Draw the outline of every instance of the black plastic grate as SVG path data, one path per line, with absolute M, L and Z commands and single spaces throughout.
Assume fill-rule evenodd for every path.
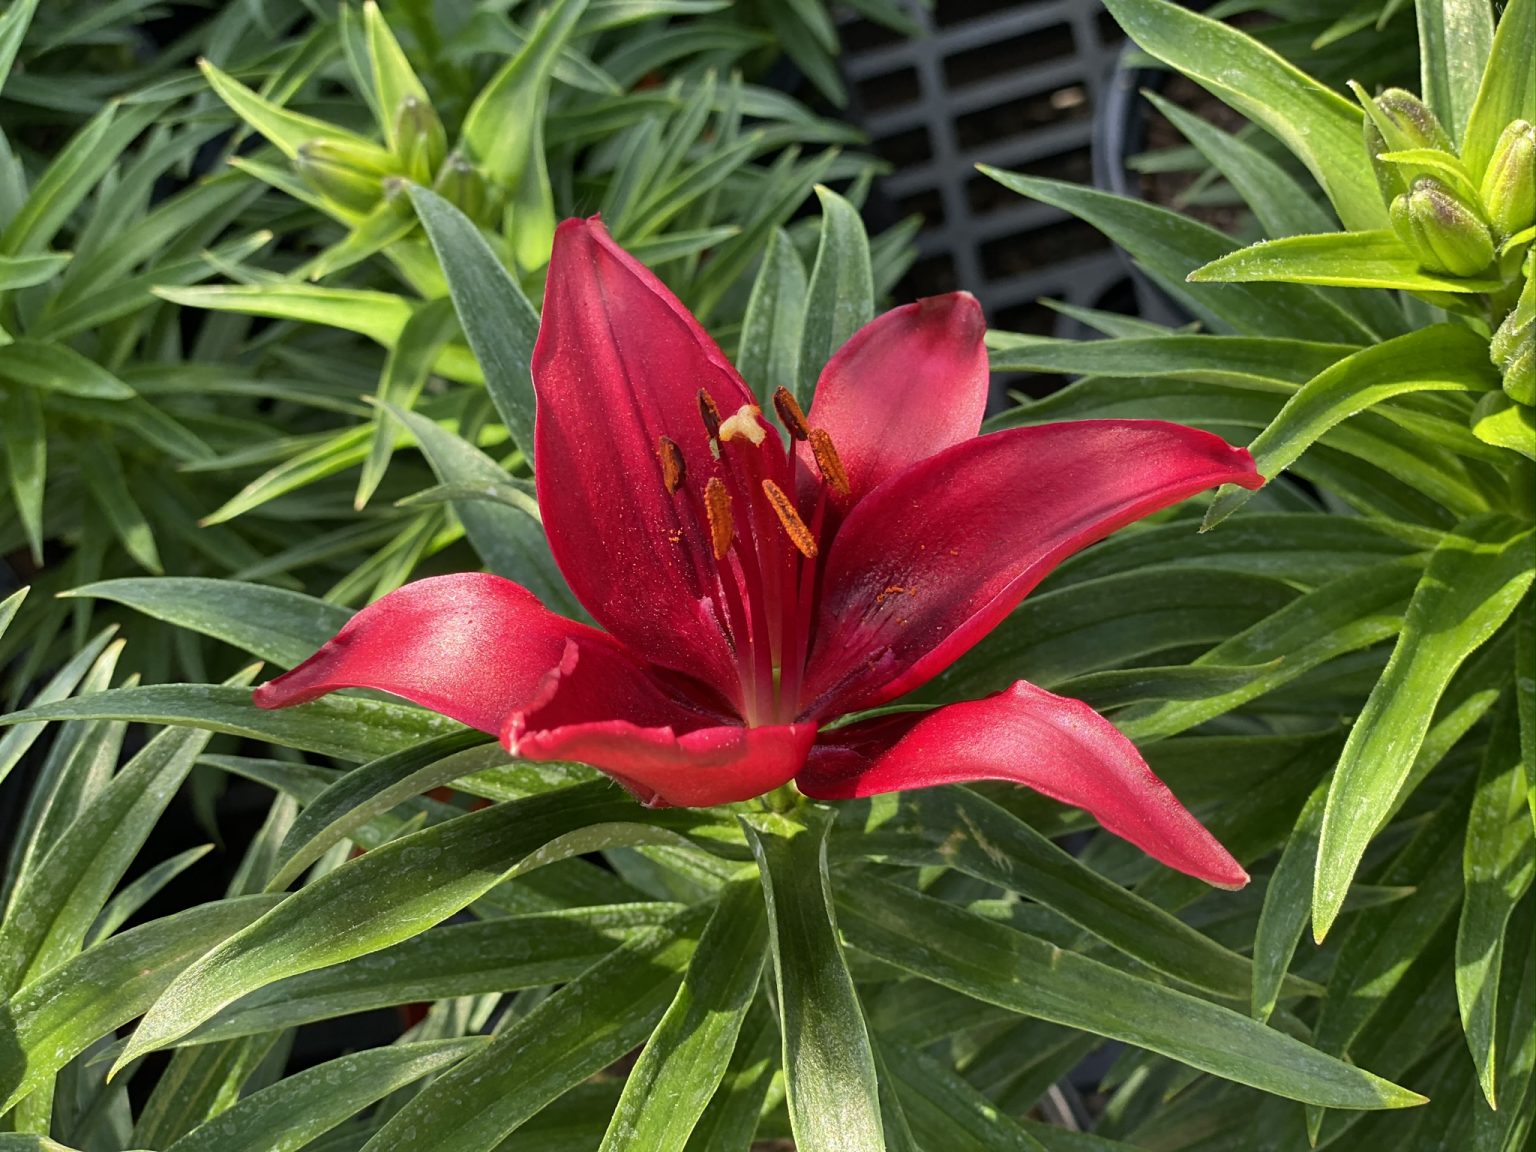
M 845 24 L 842 64 L 853 94 L 852 117 L 871 135 L 874 150 L 895 169 L 879 181 L 878 193 L 896 215 L 919 213 L 926 221 L 918 240 L 920 257 L 902 287 L 915 297 L 965 287 L 978 296 L 994 326 L 1043 334 L 1079 335 L 1079 326 L 1036 302 L 1044 296 L 1082 306 L 1130 310 L 1132 297 L 1124 265 L 1097 231 L 1054 208 L 1024 199 L 975 171 L 978 162 L 1059 180 L 1090 183 L 1093 110 L 1108 82 L 1122 35 L 1097 0 L 938 0 L 930 10 L 911 4 L 909 12 L 925 33 L 908 40 L 857 19 Z

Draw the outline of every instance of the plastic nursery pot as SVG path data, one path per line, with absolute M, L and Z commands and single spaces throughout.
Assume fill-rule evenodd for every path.
M 1171 75 L 1163 69 L 1135 66 L 1130 62 L 1143 54 L 1133 42 L 1127 41 L 1118 54 L 1112 75 L 1101 89 L 1101 97 L 1095 109 L 1091 140 L 1092 170 L 1096 188 L 1130 199 L 1143 199 L 1138 174 L 1130 170 L 1127 161 L 1145 149 L 1151 105 L 1140 95 L 1143 89 L 1159 90 Z M 1132 282 L 1139 315 L 1147 320 L 1170 327 L 1179 327 L 1194 322 L 1195 317 L 1157 284 L 1118 246 L 1116 250 Z

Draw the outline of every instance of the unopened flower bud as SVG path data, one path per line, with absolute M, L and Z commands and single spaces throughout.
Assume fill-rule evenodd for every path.
M 316 192 L 344 208 L 357 212 L 368 212 L 376 205 L 382 193 L 381 173 L 369 167 L 363 167 L 332 141 L 316 140 L 300 145 L 294 164 L 298 173 Z
M 1409 191 L 1409 181 L 1402 166 L 1379 159 L 1380 155 L 1394 150 L 1388 143 L 1374 120 L 1367 115 L 1362 123 L 1367 154 L 1384 203 L 1390 205 L 1393 200 Z
M 1504 391 L 1511 399 L 1528 406 L 1536 406 L 1536 280 L 1528 276 L 1516 306 L 1494 332 L 1490 346 L 1490 358 L 1502 374 Z
M 1529 121 L 1517 120 L 1507 126 L 1496 143 L 1492 158 L 1483 178 L 1480 194 L 1490 222 L 1500 236 L 1510 236 L 1536 223 L 1536 129 Z
M 440 119 L 431 104 L 412 94 L 401 99 L 397 109 L 394 134 L 397 156 L 401 169 L 419 183 L 427 183 L 443 160 L 446 150 L 446 134 Z
M 477 168 L 461 153 L 456 151 L 447 156 L 438 172 L 433 189 L 456 206 L 472 219 L 481 223 L 488 223 L 493 206 L 493 191 Z
M 1455 156 L 1456 152 L 1454 143 L 1429 107 L 1413 94 L 1401 88 L 1388 88 L 1375 98 L 1374 104 L 1398 136 L 1398 140 L 1388 140 L 1394 151 L 1416 148 L 1433 148 Z
M 1485 224 L 1443 183 L 1432 177 L 1418 177 L 1408 193 L 1398 196 L 1392 203 L 1390 212 L 1393 228 L 1424 270 L 1464 277 L 1473 276 L 1487 268 L 1494 256 L 1493 240 Z

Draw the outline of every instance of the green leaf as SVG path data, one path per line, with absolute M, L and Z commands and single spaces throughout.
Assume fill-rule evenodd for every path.
M 725 1076 L 695 1127 L 686 1147 L 686 1152 L 748 1152 L 769 1092 L 776 1078 L 779 1043 L 774 1019 L 764 997 L 757 997 L 749 1004 Z
M 68 661 L 32 699 L 33 708 L 67 698 L 75 689 L 106 648 L 117 630 L 114 625 L 100 632 L 71 657 Z M 16 766 L 46 726 L 43 722 L 16 725 L 0 739 L 0 782 Z M 8 600 L 5 604 L 19 603 L 20 593 Z
M 629 1075 L 603 1141 L 602 1152 L 625 1152 L 633 1148 L 682 1149 L 727 1071 L 746 1014 L 757 989 L 767 941 L 763 894 L 755 878 L 728 885 L 705 929 L 676 996 Z
M 882 1070 L 890 1073 L 903 1108 L 923 1148 L 941 1148 L 948 1152 L 1047 1152 L 1046 1147 L 962 1077 L 941 1062 L 907 1046 L 881 1040 Z
M 188 963 L 274 907 L 277 897 L 258 896 L 201 904 L 189 910 L 141 925 L 97 944 L 22 989 L 8 1001 L 0 1001 L 0 1022 L 4 1022 L 7 1042 L 0 1045 L 0 1113 L 52 1079 L 56 1072 L 102 1037 L 141 1014 Z
M 511 505 L 495 500 L 454 500 L 453 507 L 478 555 L 489 569 L 528 588 L 549 608 L 581 619 L 585 615 L 572 596 L 551 553 L 532 494 L 524 504 Z M 472 445 L 423 416 L 397 409 L 394 414 L 415 436 L 439 480 L 450 485 L 469 484 L 483 487 L 488 493 L 500 493 L 508 487 L 530 488 L 526 481 L 514 480 L 498 465 Z
M 1536 121 L 1536 80 L 1528 63 L 1536 56 L 1536 3 L 1531 0 L 1508 0 L 1495 31 L 1488 59 L 1464 135 L 1460 140 L 1462 158 L 1472 179 L 1480 183 L 1490 162 L 1498 137 L 1510 122 L 1517 119 Z
M 0 443 L 5 450 L 10 492 L 34 561 L 40 565 L 43 558 L 43 504 L 47 467 L 47 436 L 42 409 L 37 393 L 29 388 L 12 388 L 0 392 Z
M 434 192 L 412 185 L 410 195 L 439 260 L 465 335 L 483 372 L 487 390 L 511 436 L 531 465 L 535 452 L 533 432 L 536 402 L 529 368 L 539 325 L 539 315 L 516 281 L 502 265 L 472 220 Z
M 0 638 L 4 635 L 30 590 L 28 586 L 23 586 L 0 602 Z
M 710 909 L 704 906 L 684 910 L 663 925 L 641 933 L 527 1013 L 502 1028 L 490 1045 L 440 1078 L 409 1102 L 365 1146 L 366 1152 L 409 1152 L 420 1147 L 420 1133 L 430 1132 L 435 1152 L 477 1152 L 492 1148 L 552 1100 L 626 1054 L 652 1030 L 672 1002 Z
M 823 211 L 819 245 L 806 292 L 799 358 L 797 398 L 809 410 L 819 374 L 833 354 L 874 315 L 873 285 L 868 239 L 856 209 L 840 196 L 820 185 L 815 189 Z
M 0 89 L 3 89 L 16 56 L 22 44 L 33 16 L 40 0 L 16 0 L 0 18 Z
M 396 407 L 410 411 L 426 384 L 433 365 L 460 327 L 450 301 L 440 299 L 426 303 L 407 320 L 394 346 L 389 351 L 379 383 L 373 433 L 368 455 L 360 472 L 353 508 L 362 511 L 382 480 L 395 447 L 397 429 L 388 409 Z
M 182 852 L 150 868 L 122 887 L 104 907 L 91 928 L 87 943 L 93 943 L 110 937 L 172 881 L 212 850 L 214 844 L 204 844 Z
M 476 1037 L 397 1044 L 343 1056 L 307 1069 L 248 1096 L 171 1144 L 167 1152 L 294 1152 L 389 1093 L 429 1075 L 440 1074 L 491 1043 L 487 1037 Z
M 874 1059 L 860 1002 L 839 942 L 826 855 L 826 838 L 832 822 L 830 810 L 807 808 L 805 825 L 766 813 L 740 817 L 759 866 L 768 912 L 791 1129 L 800 1148 L 881 1152 L 885 1149 Z
M 782 387 L 794 394 L 798 383 L 800 350 L 805 320 L 807 279 L 803 264 L 786 232 L 777 228 L 772 233 L 748 301 L 735 362 L 741 374 L 755 392 L 766 412 L 776 389 Z
M 1161 909 L 1103 877 L 1013 815 L 966 788 L 926 789 L 876 802 L 867 819 L 856 818 L 843 843 L 833 842 L 839 854 L 876 857 L 888 862 L 927 867 L 949 867 L 1039 903 L 1156 971 L 1229 998 L 1246 996 L 1253 980 L 1249 960 L 1219 945 Z
M 1283 167 L 1238 136 L 1223 132 L 1192 112 L 1148 89 L 1144 94 L 1230 183 L 1257 218 L 1270 238 L 1331 231 L 1335 221 Z
M 1319 341 L 1358 344 L 1375 339 L 1376 333 L 1358 316 L 1348 312 L 1314 289 L 1303 285 L 1270 285 L 1259 288 L 1226 286 L 1216 289 L 1204 286 L 1190 288 L 1182 283 L 1196 268 L 1234 253 L 1239 247 L 1234 239 L 1167 209 L 1067 183 L 1026 176 L 979 165 L 979 170 L 1015 192 L 1066 210 L 1100 229 L 1157 277 L 1187 294 L 1190 301 L 1235 331 L 1250 336 L 1293 337 L 1299 332 Z
M 430 107 L 430 97 L 373 0 L 368 0 L 363 7 L 363 22 L 369 58 L 372 66 L 373 89 L 387 142 L 392 151 L 399 147 L 395 138 L 396 114 L 404 99 L 413 98 Z
M 1536 576 L 1535 532 L 1502 515 L 1470 517 L 1442 539 L 1416 589 L 1391 659 L 1355 724 L 1335 772 L 1321 831 L 1313 903 L 1314 936 L 1321 941 L 1337 916 L 1361 858 L 1405 780 L 1438 701 L 1456 668 L 1504 623 Z
M 335 288 L 299 283 L 254 284 L 156 288 L 155 294 L 178 305 L 312 323 L 359 333 L 386 347 L 393 347 L 412 312 L 409 301 L 393 293 L 356 289 Z
M 1536 846 L 1531 837 L 1516 711 L 1512 698 L 1498 712 L 1486 748 L 1467 828 L 1463 862 L 1465 890 L 1456 942 L 1456 984 L 1460 1012 L 1482 1091 L 1491 1109 L 1497 1107 L 1495 1089 L 1497 1058 L 1499 975 L 1510 916 L 1529 890 L 1536 867 Z
M 73 257 L 72 252 L 44 253 L 20 256 L 0 256 L 0 293 L 45 283 L 65 268 Z
M 146 1014 L 115 1069 L 144 1053 L 171 1044 L 240 997 L 277 980 L 385 948 L 442 921 L 520 871 L 617 841 L 632 842 L 648 833 L 666 841 L 663 833 L 642 825 L 618 823 L 638 814 L 633 801 L 619 795 L 604 781 L 484 809 L 402 837 L 353 860 L 296 892 L 270 913 L 189 967 Z
M 1243 32 L 1162 0 L 1105 0 L 1116 21 L 1140 47 L 1193 80 L 1280 139 L 1303 162 L 1328 195 L 1345 227 L 1355 230 L 1383 227 L 1388 217 L 1361 141 L 1362 112 L 1354 105 Z
M 1482 392 L 1498 389 L 1499 379 L 1488 358 L 1486 341 L 1461 325 L 1438 324 L 1357 352 L 1321 372 L 1294 394 L 1272 423 L 1250 444 L 1257 470 L 1271 481 L 1335 424 L 1367 408 L 1399 395 L 1425 391 Z M 1201 525 L 1207 531 L 1246 503 L 1253 493 L 1229 484 L 1221 489 Z
M 263 1034 L 318 1021 L 408 1003 L 530 988 L 573 981 L 624 942 L 676 915 L 682 909 L 675 903 L 651 902 L 506 916 L 486 921 L 438 926 L 383 950 L 272 983 L 242 997 L 177 1042 L 181 1045 L 199 1045 Z
M 118 453 L 112 442 L 101 437 L 84 446 L 78 457 L 81 474 L 97 506 L 104 514 L 114 533 L 130 556 L 142 567 L 158 575 L 163 571 L 153 531 L 144 513 L 134 499 Z
M 839 901 L 839 920 L 848 942 L 863 952 L 965 994 L 1022 1013 L 1137 1045 L 1221 1077 L 1289 1098 L 1341 1108 L 1370 1109 L 1406 1107 L 1425 1102 L 1424 1098 L 1311 1048 L 1228 1009 L 1120 971 L 961 909 L 869 876 Z
M 105 369 L 65 345 L 24 339 L 19 339 L 8 345 L 0 361 L 0 376 L 20 384 L 72 396 L 101 399 L 126 399 L 136 395 L 133 390 Z
M 36 704 L 32 707 L 0 717 L 0 726 L 43 720 L 107 719 L 199 727 L 355 762 L 369 760 L 399 750 L 402 746 L 459 729 L 458 723 L 418 708 L 376 700 L 334 695 L 300 706 L 278 710 L 261 709 L 251 702 L 250 689 L 217 685 L 150 685 L 115 689 L 79 698 Z
M 472 729 L 448 734 L 364 764 L 340 778 L 306 806 L 286 834 L 276 856 L 280 864 L 266 888 L 277 892 L 286 888 L 331 847 L 347 838 L 347 834 L 407 799 L 450 781 L 470 770 L 455 753 L 487 744 L 492 737 Z
M 1536 416 L 1530 407 L 1517 403 L 1501 392 L 1495 392 L 1482 397 L 1472 415 L 1472 431 L 1477 438 L 1486 443 L 1520 453 L 1530 459 L 1536 459 Z
M 1492 46 L 1494 23 L 1491 9 L 1486 0 L 1416 0 L 1421 68 L 1421 91 L 1425 100 L 1456 142 L 1463 140 Z
M 1209 262 L 1188 274 L 1191 283 L 1238 283 L 1271 282 L 1466 294 L 1497 291 L 1503 282 L 1495 278 L 1464 278 L 1422 270 L 1414 256 L 1390 229 L 1287 237 L 1257 243 Z
M 1115 377 L 1156 377 L 1169 376 L 1243 388 L 1257 385 L 1273 391 L 1274 381 L 1303 384 L 1357 350 L 1357 345 L 1329 344 L 1290 339 L 1205 335 L 1173 335 L 1080 341 L 1025 338 L 1014 344 L 1006 333 L 993 332 L 987 334 L 992 371 L 1054 372 Z
M 65 598 L 98 598 L 123 604 L 154 618 L 222 640 L 250 654 L 284 668 L 291 668 L 309 657 L 344 626 L 352 615 L 351 610 L 297 592 L 234 580 L 191 577 L 139 577 L 101 581 L 60 593 Z
M 326 141 L 356 156 L 363 165 L 381 172 L 389 171 L 393 162 L 389 153 L 370 140 L 325 121 L 293 112 L 262 97 L 224 72 L 207 59 L 199 60 L 199 66 L 212 89 L 241 119 L 279 149 L 290 161 L 296 159 L 304 145 L 313 141 Z

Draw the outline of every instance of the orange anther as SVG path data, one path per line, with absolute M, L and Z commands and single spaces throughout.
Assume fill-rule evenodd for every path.
M 803 409 L 793 395 L 786 388 L 778 387 L 773 396 L 773 404 L 782 424 L 793 439 L 799 441 L 804 441 L 809 438 L 810 432 Z
M 664 435 L 659 437 L 657 451 L 661 465 L 664 485 L 668 493 L 675 493 L 684 481 L 686 473 L 685 463 L 680 449 L 674 441 Z
M 720 410 L 706 390 L 701 388 L 696 395 L 701 416 L 709 437 L 712 441 L 717 438 L 722 420 Z
M 816 541 L 788 497 L 772 480 L 763 479 L 762 488 L 791 542 L 807 559 L 814 559 L 818 552 Z
M 808 438 L 818 467 L 827 483 L 838 496 L 846 497 L 852 492 L 845 469 L 830 436 L 823 428 L 810 429 Z
M 706 484 L 704 495 L 705 508 L 711 535 L 711 540 L 714 557 L 718 560 L 724 560 L 731 546 L 733 535 L 733 520 L 730 496 L 723 482 L 717 477 L 711 477 Z

